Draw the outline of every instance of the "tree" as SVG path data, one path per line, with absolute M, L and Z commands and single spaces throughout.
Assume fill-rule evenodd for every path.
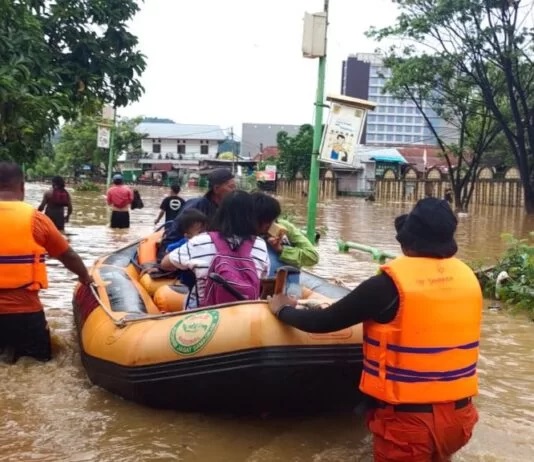
M 234 161 L 238 160 L 238 156 L 235 154 L 229 151 L 225 151 L 227 152 L 222 152 L 217 155 L 217 158 L 220 160 L 230 160 Z
M 293 180 L 299 171 L 305 178 L 309 177 L 311 161 L 311 156 L 313 145 L 313 134 L 314 130 L 311 125 L 306 124 L 301 126 L 298 133 L 294 137 L 289 136 L 287 132 L 282 131 L 277 134 L 277 146 L 279 151 L 278 164 L 279 171 L 286 179 Z
M 143 118 L 141 121 L 141 122 L 146 123 L 164 123 L 175 124 L 175 122 L 171 119 L 166 118 L 150 117 L 143 117 Z
M 107 167 L 109 150 L 97 147 L 97 125 L 101 118 L 85 116 L 74 122 L 67 124 L 62 128 L 59 141 L 55 148 L 55 155 L 53 162 L 57 172 L 66 175 L 72 175 L 82 170 L 84 165 L 90 165 L 95 172 L 104 171 Z M 125 153 L 131 157 L 139 157 L 141 153 L 141 141 L 145 134 L 134 131 L 141 119 L 122 119 L 116 123 L 113 148 L 114 156 L 114 164 L 119 154 Z
M 501 130 L 490 111 L 484 104 L 478 90 L 470 77 L 460 73 L 446 61 L 439 57 L 424 54 L 416 56 L 403 57 L 389 56 L 384 64 L 392 72 L 383 90 L 393 94 L 400 99 L 413 101 L 439 145 L 448 167 L 448 172 L 455 200 L 456 211 L 466 212 L 473 193 L 479 166 L 484 153 L 490 148 Z M 446 131 L 439 126 L 443 120 L 448 126 Z
M 370 35 L 378 39 L 393 39 L 402 43 L 403 39 L 417 43 L 418 50 L 425 48 L 435 56 L 448 62 L 457 72 L 469 77 L 477 88 L 483 101 L 503 131 L 519 169 L 524 192 L 526 213 L 534 213 L 534 71 L 532 38 L 534 34 L 530 19 L 531 6 L 525 0 L 461 0 L 439 1 L 417 0 L 394 0 L 401 12 L 394 26 L 370 31 Z M 399 53 L 406 56 L 417 54 L 415 46 L 408 46 Z M 398 52 L 400 46 L 393 46 L 391 51 Z
M 137 49 L 137 38 L 128 32 L 127 25 L 139 8 L 135 0 L 56 0 L 52 2 L 45 0 L 0 0 L 0 157 L 22 162 L 30 161 L 38 155 L 44 141 L 51 136 L 61 120 L 73 120 L 81 113 L 91 113 L 104 102 L 120 107 L 140 98 L 143 90 L 138 78 L 146 66 L 143 55 Z

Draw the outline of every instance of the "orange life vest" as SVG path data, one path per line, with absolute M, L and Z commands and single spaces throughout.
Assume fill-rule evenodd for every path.
M 360 384 L 361 391 L 382 401 L 393 404 L 408 403 L 433 403 L 453 401 L 476 395 L 478 391 L 476 366 L 478 358 L 483 299 L 479 283 L 472 270 L 457 258 L 441 259 L 400 257 L 380 268 L 394 280 L 400 296 L 398 312 L 394 320 L 386 324 L 369 321 L 363 323 L 364 341 L 364 368 Z
M 26 288 L 30 290 L 37 290 L 47 288 L 48 284 L 45 261 L 46 250 L 35 242 L 32 231 L 33 214 L 37 213 L 31 205 L 17 201 L 0 201 L 0 289 L 7 289 Z

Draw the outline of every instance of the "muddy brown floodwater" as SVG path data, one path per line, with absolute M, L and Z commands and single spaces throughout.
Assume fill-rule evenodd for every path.
M 24 357 L 14 366 L 0 365 L 0 461 L 100 461 L 200 461 L 265 462 L 288 461 L 300 462 L 371 461 L 370 439 L 364 427 L 362 417 L 355 415 L 323 415 L 311 417 L 236 417 L 154 410 L 128 402 L 90 384 L 80 363 L 71 307 L 74 277 L 52 259 L 49 264 L 50 289 L 41 294 L 58 349 L 54 361 L 42 365 Z M 481 418 L 471 443 L 456 457 L 457 461 L 534 461 L 534 324 L 522 318 L 485 309 L 480 364 L 480 396 L 476 399 Z M 318 223 L 328 228 L 320 243 L 321 261 L 314 271 L 326 277 L 336 276 L 352 286 L 377 270 L 367 255 L 359 253 L 339 254 L 335 243 L 338 238 L 360 242 L 398 253 L 392 226 L 394 216 L 410 209 L 410 204 L 367 203 L 360 199 L 346 198 L 319 204 Z M 73 193 L 75 212 L 67 230 L 71 244 L 89 265 L 98 257 L 150 232 L 160 201 L 166 191 L 158 188 L 140 188 L 146 208 L 132 213 L 132 228 L 126 231 L 110 230 L 106 225 L 108 215 L 100 193 Z M 457 237 L 460 245 L 460 257 L 471 260 L 490 261 L 504 249 L 500 236 L 504 231 L 524 236 L 534 229 L 534 221 L 525 217 L 520 209 L 488 208 L 475 209 L 471 215 L 461 218 Z M 283 198 L 284 209 L 292 212 L 297 222 L 304 223 L 306 206 L 305 199 Z M 36 206 L 46 186 L 31 184 L 27 186 L 27 200 Z M 196 191 L 186 191 L 185 195 L 193 195 Z

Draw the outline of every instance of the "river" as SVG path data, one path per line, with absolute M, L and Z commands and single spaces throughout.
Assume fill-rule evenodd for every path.
M 73 322 L 71 304 L 74 277 L 52 259 L 49 264 L 50 289 L 41 293 L 57 350 L 55 359 L 44 365 L 23 357 L 13 367 L 0 363 L 0 461 L 53 461 L 86 462 L 168 461 L 297 462 L 371 461 L 371 445 L 361 415 L 323 415 L 312 417 L 238 417 L 155 410 L 125 401 L 90 384 L 81 365 Z M 476 400 L 481 416 L 471 443 L 459 453 L 455 461 L 531 461 L 534 457 L 534 351 L 534 326 L 527 320 L 487 308 L 485 312 L 480 363 L 480 395 Z M 410 209 L 410 204 L 392 204 L 368 203 L 360 199 L 344 198 L 319 205 L 318 223 L 328 228 L 320 242 L 321 261 L 314 271 L 329 278 L 334 275 L 352 286 L 377 271 L 368 255 L 355 252 L 341 254 L 337 252 L 336 239 L 341 238 L 371 245 L 393 252 L 398 252 L 392 225 L 394 217 Z M 166 191 L 158 188 L 140 188 L 146 208 L 132 213 L 132 229 L 125 231 L 106 228 L 107 212 L 100 193 L 73 193 L 75 211 L 67 230 L 71 244 L 89 265 L 98 257 L 150 232 L 160 201 Z M 489 262 L 505 248 L 500 236 L 504 231 L 524 236 L 534 229 L 534 221 L 518 209 L 501 209 L 488 207 L 475 210 L 472 215 L 461 218 L 457 235 L 461 258 Z M 284 210 L 290 210 L 297 222 L 305 221 L 306 200 L 286 198 L 283 202 Z M 44 185 L 28 184 L 27 201 L 37 205 L 44 190 Z

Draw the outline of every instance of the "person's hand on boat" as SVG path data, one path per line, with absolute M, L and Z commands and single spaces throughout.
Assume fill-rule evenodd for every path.
M 281 309 L 287 306 L 295 307 L 297 304 L 297 299 L 284 294 L 278 294 L 268 297 L 269 307 L 270 310 L 276 317 L 281 310 Z
M 277 254 L 281 254 L 283 250 L 282 238 L 280 237 L 269 237 L 267 241 L 268 243 L 273 249 Z
M 159 272 L 160 271 L 164 271 L 157 265 L 154 266 L 146 268 L 143 269 L 140 274 L 142 276 L 146 274 L 150 274 Z

